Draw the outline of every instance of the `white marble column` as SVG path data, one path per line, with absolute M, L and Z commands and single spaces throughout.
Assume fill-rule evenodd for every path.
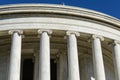
M 10 57 L 9 71 L 8 74 L 8 80 L 20 80 L 20 71 L 21 57 L 21 48 L 22 36 L 21 35 L 23 32 L 19 30 L 15 30 L 17 31 L 9 31 L 9 34 L 13 35 L 12 36 L 11 48 Z
M 61 54 L 59 56 L 59 80 L 68 80 L 68 75 L 67 66 L 68 68 L 67 63 L 67 56 L 65 52 L 61 52 Z
M 120 80 L 120 42 L 116 41 L 114 41 L 113 46 L 113 55 L 115 67 L 116 80 Z
M 41 34 L 40 37 L 40 47 L 39 60 L 39 80 L 50 80 L 50 43 L 49 34 L 53 33 L 50 31 L 43 31 L 39 30 L 38 33 Z
M 78 56 L 77 43 L 76 36 L 79 36 L 80 34 L 76 32 L 68 31 L 67 34 L 67 41 L 68 55 L 68 80 L 80 80 L 79 67 L 78 60 Z
M 101 45 L 101 40 L 104 40 L 104 38 L 100 36 L 94 35 L 93 36 L 92 45 L 93 59 L 94 70 L 95 80 L 106 80 L 104 66 L 103 59 Z
M 34 57 L 35 57 L 34 61 L 35 59 L 34 64 L 34 80 L 39 80 L 39 74 L 38 76 L 39 72 L 38 69 L 39 71 L 39 55 L 37 50 L 35 50 Z

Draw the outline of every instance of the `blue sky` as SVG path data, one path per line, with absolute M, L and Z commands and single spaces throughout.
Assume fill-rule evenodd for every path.
M 60 5 L 64 4 L 67 5 L 80 7 L 94 10 L 107 14 L 115 17 L 119 19 L 120 19 L 120 0 L 0 0 L 0 5 L 12 4 L 23 3 L 43 3 L 58 4 L 62 4 Z

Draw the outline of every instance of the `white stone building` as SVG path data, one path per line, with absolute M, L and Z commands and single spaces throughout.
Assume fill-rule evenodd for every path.
M 0 80 L 120 80 L 120 20 L 114 18 L 110 16 L 94 11 L 81 8 L 67 6 L 61 5 L 36 4 L 15 4 L 17 5 L 12 5 L 0 6 Z

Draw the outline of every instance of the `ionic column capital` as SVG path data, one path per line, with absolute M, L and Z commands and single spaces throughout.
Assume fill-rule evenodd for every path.
M 17 33 L 21 35 L 23 34 L 23 30 L 10 30 L 9 29 L 8 34 L 12 35 L 13 33 Z
M 119 44 L 120 46 L 120 41 L 114 40 L 112 40 L 114 41 L 107 44 L 110 46 L 116 46 L 114 45 Z
M 104 41 L 104 37 L 100 35 L 92 35 L 92 39 L 94 39 L 98 38 L 102 41 Z
M 76 34 L 74 35 L 78 37 L 79 35 L 80 37 L 80 33 L 75 31 L 67 31 L 66 34 L 67 36 L 72 34 Z
M 113 43 L 114 45 L 119 44 L 120 44 L 120 41 L 114 40 Z
M 42 34 L 43 32 L 47 32 L 49 35 L 52 34 L 52 30 L 38 30 L 38 34 Z

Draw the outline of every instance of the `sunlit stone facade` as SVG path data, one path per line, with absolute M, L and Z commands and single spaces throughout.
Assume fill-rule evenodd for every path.
M 12 5 L 0 6 L 0 80 L 120 80 L 120 21 L 110 16 L 94 11 L 81 8 L 67 6 L 63 5 L 33 4 L 18 4 Z

